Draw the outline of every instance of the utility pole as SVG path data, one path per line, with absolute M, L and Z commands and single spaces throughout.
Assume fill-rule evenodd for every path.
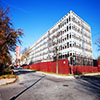
M 56 48 L 56 73 L 58 73 L 58 55 L 57 50 L 58 52 L 57 45 Z
M 54 47 L 55 46 L 53 51 L 54 51 L 55 56 L 56 58 L 55 57 L 56 63 L 56 73 L 58 73 L 58 47 L 57 49 L 58 45 L 57 47 L 58 41 L 57 35 L 53 37 L 54 38 L 57 40 L 55 41 L 54 42 L 52 38 L 52 43 Z
M 56 46 L 55 49 L 56 51 L 55 50 L 56 56 L 56 73 L 58 73 L 58 44 L 57 46 L 58 42 L 58 36 L 57 35 L 55 36 L 56 40 L 56 44 L 55 42 Z

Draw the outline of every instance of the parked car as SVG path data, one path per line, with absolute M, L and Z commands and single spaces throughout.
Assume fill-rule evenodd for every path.
M 18 70 L 19 69 L 23 68 L 21 66 L 17 66 Z

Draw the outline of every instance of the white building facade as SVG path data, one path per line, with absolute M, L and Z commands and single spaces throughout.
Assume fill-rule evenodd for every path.
M 15 55 L 15 64 L 18 65 L 20 64 L 21 54 L 21 47 L 20 46 L 16 46 Z
M 53 61 L 57 59 L 67 59 L 69 60 L 69 64 L 74 65 L 88 65 L 92 66 L 93 64 L 92 46 L 91 37 L 91 29 L 89 25 L 73 12 L 71 11 L 60 20 L 48 31 L 34 44 L 29 48 L 28 47 L 29 55 L 27 57 L 27 64 L 33 64 L 39 62 Z

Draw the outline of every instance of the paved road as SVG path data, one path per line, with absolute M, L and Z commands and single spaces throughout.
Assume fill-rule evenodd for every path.
M 72 80 L 56 78 L 48 76 L 34 72 L 21 69 L 16 73 L 19 75 L 19 79 L 16 83 L 5 86 L 0 86 L 0 100 L 100 100 L 100 77 L 93 78 L 87 77 L 82 77 L 82 79 L 76 79 Z

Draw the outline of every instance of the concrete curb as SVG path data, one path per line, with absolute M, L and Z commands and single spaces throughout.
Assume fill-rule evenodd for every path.
M 89 73 L 82 75 L 71 75 L 67 76 L 66 74 L 66 76 L 60 75 L 52 74 L 41 72 L 35 72 L 38 73 L 52 77 L 59 78 L 70 79 L 74 79 L 81 78 L 83 76 L 93 76 L 100 75 L 100 73 Z
M 7 85 L 11 84 L 16 82 L 18 78 L 13 78 L 9 79 L 2 79 L 0 80 L 1 82 L 0 81 L 0 86 Z
M 68 75 L 70 76 L 64 75 L 66 76 L 62 75 L 50 74 L 49 73 L 41 72 L 36 72 L 36 73 L 49 76 L 52 77 L 59 78 L 70 79 L 74 79 L 81 78 L 83 76 L 91 76 L 100 75 L 100 73 L 89 73 L 82 75 Z M 32 71 L 30 69 L 27 70 Z
M 100 73 L 87 73 L 89 74 L 84 74 L 84 76 L 91 76 L 100 75 Z

